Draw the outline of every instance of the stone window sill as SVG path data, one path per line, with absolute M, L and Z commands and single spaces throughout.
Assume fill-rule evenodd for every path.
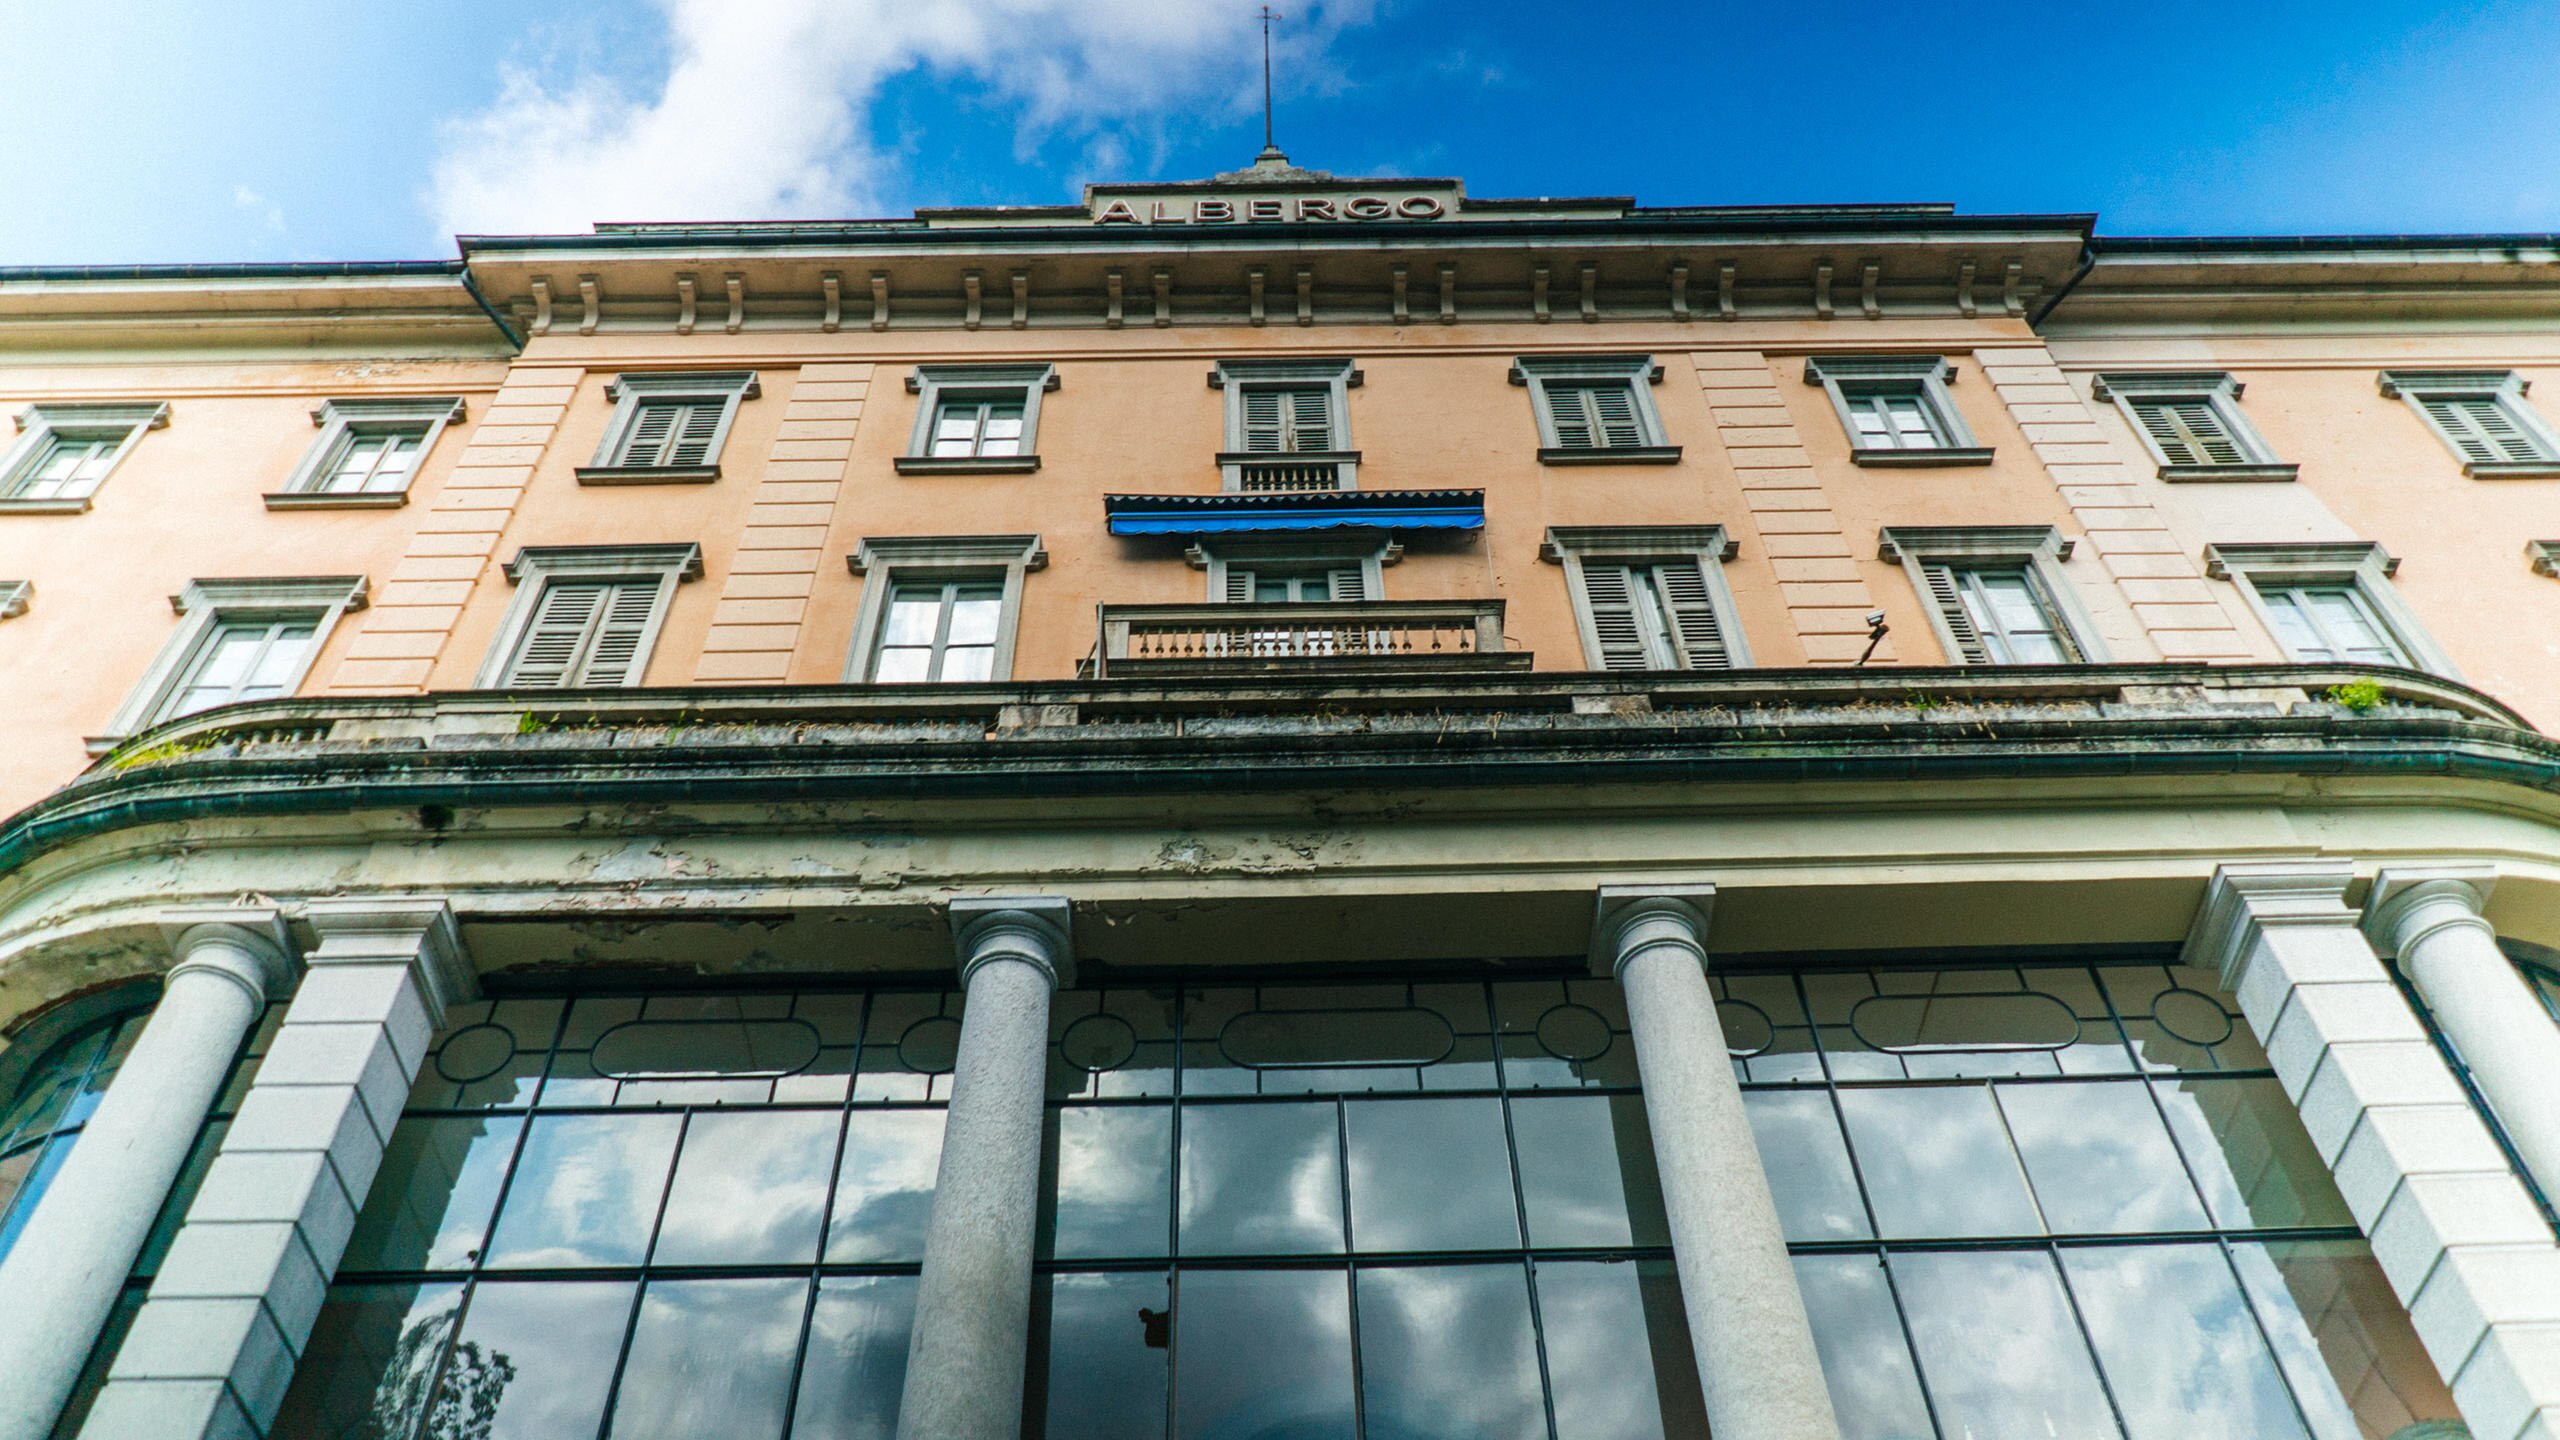
M 897 473 L 915 475 L 957 474 L 1011 474 L 1034 473 L 1042 467 L 1040 458 L 1036 454 L 1023 456 L 900 456 L 893 461 Z
M 2538 461 L 2474 462 L 2465 465 L 2465 473 L 2475 479 L 2523 479 L 2560 477 L 2560 461 Z
M 1541 464 L 1562 466 L 1640 464 L 1674 464 L 1681 459 L 1682 447 L 1674 445 L 1584 448 L 1542 447 L 1536 453 Z
M 2225 465 L 2181 465 L 2163 464 L 2158 469 L 2158 478 L 2166 482 L 2183 483 L 2293 481 L 2298 478 L 2299 465 L 2287 463 L 2252 463 Z
M 1992 463 L 1995 451 L 1991 446 L 1977 447 L 1952 447 L 1932 449 L 1857 449 L 1852 451 L 1853 462 L 1860 466 L 1891 468 L 1928 468 L 1985 465 Z
M 409 503 L 409 496 L 403 491 L 372 493 L 273 492 L 263 497 L 266 508 L 273 510 L 320 510 L 339 509 L 370 510 L 403 508 Z
M 579 466 L 574 473 L 581 486 L 614 486 L 712 483 L 720 477 L 720 467 L 715 465 L 650 467 L 642 466 Z
M 73 498 L 36 499 L 28 498 L 0 498 L 0 515 L 13 514 L 59 515 L 87 513 L 91 508 L 92 499 L 86 496 Z

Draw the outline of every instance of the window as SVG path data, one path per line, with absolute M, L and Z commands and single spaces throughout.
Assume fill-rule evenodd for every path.
M 25 613 L 32 602 L 34 591 L 33 582 L 22 580 L 0 580 L 0 620 L 14 618 Z
M 624 374 L 608 385 L 606 394 L 617 403 L 593 463 L 576 471 L 580 484 L 704 483 L 719 478 L 719 457 L 738 404 L 761 393 L 754 372 Z
M 1838 356 L 1807 359 L 1804 375 L 1806 382 L 1824 388 L 1840 417 L 1856 463 L 1863 465 L 1955 465 L 1989 463 L 1992 448 L 1979 445 L 1966 427 L 1947 387 L 1955 372 L 1941 356 Z
M 1539 460 L 1548 464 L 1629 463 L 1674 463 L 1681 448 L 1668 444 L 1648 388 L 1662 379 L 1662 368 L 1648 356 L 1580 356 L 1521 357 L 1509 371 L 1512 382 L 1529 388 L 1540 436 Z
M 320 433 L 282 489 L 265 497 L 270 509 L 384 507 L 404 505 L 418 467 L 447 424 L 463 419 L 463 402 L 450 396 L 412 399 L 333 399 L 311 412 Z
M 562 688 L 635 686 L 641 684 L 654 643 L 677 585 L 702 574 L 699 546 L 690 543 L 618 547 L 527 547 L 508 563 L 505 574 L 520 587 L 476 683 L 484 688 Z
M 87 510 L 98 487 L 145 431 L 166 426 L 170 410 L 166 404 L 138 405 L 43 404 L 27 406 L 18 415 L 19 440 L 0 461 L 0 513 L 77 513 Z
M 2319 544 L 2240 544 L 2207 546 L 2205 557 L 2208 576 L 2238 584 L 2289 660 L 2295 663 L 2376 664 L 2422 669 L 2451 677 L 2459 674 L 2399 598 L 2389 579 L 2398 564 L 2379 547 L 2363 541 Z
M 867 578 L 847 678 L 876 683 L 965 683 L 1009 679 L 1025 575 L 1047 563 L 1036 536 L 962 536 L 958 537 L 867 537 L 849 563 L 854 572 Z
M 172 601 L 182 624 L 111 721 L 108 734 L 91 740 L 91 749 L 102 752 L 124 735 L 219 705 L 294 695 L 341 614 L 365 606 L 368 591 L 362 576 L 194 581 Z
M 2560 476 L 2560 437 L 2523 401 L 2529 383 L 2512 371 L 2433 371 L 2395 370 L 2380 373 L 2381 394 L 2406 399 L 2464 462 L 2464 473 L 2480 478 Z
M 148 1007 L 124 1010 L 84 1023 L 51 1045 L 18 1078 L 6 1110 L 0 1112 L 0 1258 L 5 1256 L 58 1171 L 148 1018 Z
M 2066 664 L 2099 660 L 2092 627 L 2080 612 L 2060 563 L 2069 557 L 2073 545 L 2050 527 L 1891 527 L 1880 533 L 1880 558 L 1902 562 L 1923 602 L 1950 663 L 2001 665 Z
M 1207 537 L 1187 557 L 1207 573 L 1209 599 L 1219 603 L 1302 603 L 1374 601 L 1383 597 L 1382 570 L 1400 560 L 1403 550 L 1381 531 L 1348 530 L 1324 536 Z
M 2224 372 L 2104 373 L 2096 377 L 2093 392 L 2098 400 L 2115 402 L 2159 463 L 2158 475 L 2165 480 L 2292 480 L 2300 467 L 2277 462 L 2237 405 L 2243 386 Z
M 1541 557 L 1565 567 L 1587 661 L 1598 670 L 1723 669 L 1749 664 L 1720 567 L 1736 550 L 1720 526 L 1640 528 L 1550 528 Z
M 1363 376 L 1348 360 L 1311 361 L 1221 361 L 1209 374 L 1209 383 L 1225 394 L 1225 445 L 1218 457 L 1225 489 L 1229 491 L 1355 490 L 1359 454 L 1349 448 L 1350 422 L 1346 390 L 1360 384 Z
M 1026 473 L 1039 469 L 1036 441 L 1042 394 L 1058 389 L 1059 379 L 1054 365 L 1012 366 L 923 366 L 908 375 L 907 388 L 919 396 L 917 416 L 907 453 L 895 463 L 900 473 Z

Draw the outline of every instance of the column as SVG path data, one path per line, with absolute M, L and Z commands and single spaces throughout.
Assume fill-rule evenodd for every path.
M 965 999 L 958 1053 L 926 1242 L 898 1428 L 899 1440 L 1015 1440 L 1019 1433 L 1030 1299 L 1051 996 L 1059 986 L 1074 984 L 1068 903 L 1054 897 L 954 900 L 949 909 Z
M 313 900 L 304 914 L 319 940 L 281 1027 L 81 1431 L 90 1440 L 175 1440 L 264 1435 L 273 1422 L 416 1073 L 447 1008 L 472 996 L 476 985 L 444 900 Z
M 2547 1196 L 2560 1196 L 2560 1029 L 2500 948 L 2482 910 L 2497 877 L 2488 866 L 2384 868 L 2367 899 L 2363 930 L 2381 955 L 2396 962 L 2452 1043 L 2528 1170 Z
M 1679 1276 L 1711 1430 L 1719 1440 L 1835 1440 L 1839 1433 L 1805 1310 L 1709 987 L 1703 945 L 1712 885 L 1602 888 L 1594 930 L 1593 965 L 1615 975 L 1624 990 Z
M 169 912 L 162 924 L 177 961 L 167 974 L 163 995 L 122 1067 L 0 1269 L 0 1440 L 46 1440 L 245 1038 L 270 998 L 290 985 L 294 968 L 281 918 L 270 908 L 224 908 Z
M 2185 963 L 2217 970 L 2233 992 L 2399 1298 L 2477 1440 L 2560 1436 L 2560 1246 L 2489 1131 L 2342 902 L 2351 867 L 2318 863 L 2230 865 L 2218 869 L 2186 946 Z

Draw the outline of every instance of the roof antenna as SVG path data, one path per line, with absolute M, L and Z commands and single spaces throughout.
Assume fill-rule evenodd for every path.
M 1257 164 L 1277 161 L 1285 164 L 1286 156 L 1276 147 L 1273 134 L 1273 111 L 1271 65 L 1271 22 L 1280 16 L 1266 4 L 1259 8 L 1263 45 L 1263 72 L 1265 96 L 1265 144 L 1257 160 Z

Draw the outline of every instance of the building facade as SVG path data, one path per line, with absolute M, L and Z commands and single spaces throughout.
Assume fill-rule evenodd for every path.
M 1342 180 L 1267 153 L 1246 171 L 1041 205 L 857 222 L 602 226 L 588 236 L 464 237 L 456 263 L 0 272 L 0 388 L 18 429 L 0 464 L 0 1035 L 0 1437 L 1401 1440 L 1999 1440 L 2560 1435 L 2560 746 L 2554 746 L 2560 417 L 2532 384 L 2559 364 L 2546 237 L 2117 241 L 2084 216 L 1964 216 L 1940 206 L 1642 208 L 1623 198 L 1480 200 L 1454 180 Z

